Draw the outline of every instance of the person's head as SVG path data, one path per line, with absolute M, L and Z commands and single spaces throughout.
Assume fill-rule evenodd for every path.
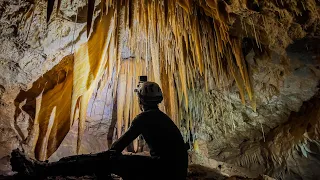
M 147 82 L 142 82 L 138 87 L 136 91 L 139 99 L 139 103 L 141 110 L 143 110 L 153 108 L 157 108 L 159 103 L 161 103 L 163 99 L 163 97 L 161 89 L 158 84 L 154 82 L 150 82 L 146 81 Z

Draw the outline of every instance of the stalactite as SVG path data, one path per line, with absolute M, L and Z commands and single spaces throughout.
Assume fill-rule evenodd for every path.
M 36 148 L 37 142 L 39 138 L 40 130 L 39 121 L 40 123 L 39 117 L 41 106 L 42 99 L 43 93 L 42 91 L 36 98 L 36 102 L 35 117 L 33 125 L 33 128 L 30 134 L 31 139 L 29 139 L 28 145 L 31 146 L 31 153 L 33 153 L 34 158 L 36 155 Z M 32 136 L 34 137 L 31 137 Z
M 56 13 L 58 16 L 61 6 L 61 1 L 63 0 L 58 0 L 57 9 Z
M 87 15 L 87 36 L 88 38 L 91 30 L 92 22 L 92 21 L 94 10 L 95 4 L 95 0 L 88 0 L 88 4 Z M 104 15 L 100 16 L 103 17 L 103 16 Z
M 253 94 L 249 78 L 247 69 L 244 58 L 242 54 L 242 50 L 241 43 L 239 39 L 232 39 L 232 48 L 233 54 L 234 56 L 243 81 L 247 91 L 249 98 L 249 99 L 253 101 Z
M 48 0 L 47 7 L 47 22 L 49 22 L 51 15 L 53 11 L 54 5 L 55 0 Z
M 260 124 L 263 136 L 264 143 L 266 141 L 265 136 L 264 130 L 261 122 Z
M 133 84 L 133 65 L 131 65 L 132 63 L 127 67 L 127 83 L 128 81 L 127 87 L 126 96 L 125 96 L 127 100 L 125 107 L 124 119 L 125 121 L 125 132 L 128 129 L 129 125 L 129 117 L 131 109 L 132 99 L 132 92 L 134 91 Z
M 116 54 L 118 65 L 118 72 L 120 71 L 121 55 L 122 50 L 123 46 L 123 40 L 126 26 L 125 25 L 125 6 L 124 6 L 119 2 L 117 2 L 117 24 L 116 45 Z
M 178 126 L 179 124 L 180 119 L 178 119 L 178 109 L 177 94 L 174 82 L 173 76 L 174 75 L 170 74 L 168 76 L 169 85 L 170 99 L 169 103 L 170 101 L 171 115 L 171 119 L 172 117 L 173 121 L 175 121 Z
M 196 53 L 196 57 L 195 57 L 197 60 L 199 71 L 202 76 L 203 72 L 203 64 L 202 59 L 201 46 L 200 39 L 199 35 L 200 36 L 199 26 L 198 22 L 199 23 L 197 18 L 196 17 L 198 16 L 195 16 L 193 20 L 193 34 L 195 46 Z
M 117 102 L 119 105 L 118 104 L 117 115 L 117 136 L 120 137 L 122 133 L 122 128 L 124 124 L 124 115 L 125 111 L 124 111 L 127 105 L 126 100 L 126 94 L 127 86 L 126 88 L 127 82 L 127 76 L 126 67 L 128 66 L 124 66 L 124 64 L 120 65 L 123 66 L 121 69 L 118 80 L 118 86 L 117 95 L 118 99 Z
M 234 78 L 239 90 L 241 100 L 244 105 L 245 101 L 244 90 L 243 85 L 243 80 L 240 76 L 238 72 L 236 71 L 237 69 L 235 67 L 234 63 L 230 54 L 229 53 L 228 63 L 230 69 L 229 70 Z
M 188 13 L 190 13 L 190 1 L 188 0 L 178 0 L 177 3 Z

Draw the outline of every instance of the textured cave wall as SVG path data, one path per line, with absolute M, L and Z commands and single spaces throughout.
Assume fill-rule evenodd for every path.
M 107 84 L 104 88 L 103 86 L 100 91 L 95 91 L 93 96 L 90 100 L 87 112 L 86 122 L 86 126 L 83 137 L 83 141 L 81 145 L 81 149 L 80 154 L 85 154 L 96 153 L 104 151 L 108 149 L 108 134 L 112 121 L 114 101 L 112 97 L 112 92 L 111 85 Z M 78 127 L 78 123 L 75 123 L 57 150 L 49 159 L 49 161 L 56 161 L 63 157 L 77 154 L 76 149 L 77 145 Z
M 0 30 L 1 34 L 0 39 L 0 106 L 0 174 L 11 174 L 9 160 L 11 151 L 16 148 L 23 148 L 32 158 L 34 155 L 29 147 L 29 142 L 32 138 L 34 118 L 29 113 L 34 116 L 35 107 L 31 100 L 37 96 L 41 91 L 31 89 L 42 89 L 59 81 L 55 79 L 60 74 L 54 74 L 63 69 L 67 62 L 62 62 L 68 55 L 72 55 L 79 46 L 87 41 L 86 30 L 86 7 L 87 5 L 85 0 L 77 1 L 71 5 L 69 1 L 62 1 L 59 17 L 56 13 L 52 14 L 51 21 L 46 22 L 46 13 L 47 1 L 37 1 L 21 0 L 9 1 L 0 1 Z M 99 84 L 89 102 L 83 140 L 80 153 L 91 153 L 100 152 L 107 149 L 108 145 L 108 133 L 111 122 L 113 105 L 112 91 L 114 83 L 110 82 L 103 86 Z M 54 161 L 66 156 L 75 155 L 77 143 L 78 129 L 77 123 L 75 123 L 56 152 L 50 157 L 49 161 Z M 125 59 L 132 56 L 125 46 L 121 57 Z M 23 107 L 27 104 L 29 108 L 31 103 L 31 109 L 28 114 L 28 109 Z M 34 82 L 39 82 L 36 87 L 34 87 Z M 17 108 L 22 110 L 17 113 Z
M 252 4 L 248 7 L 254 12 L 242 11 L 241 5 L 234 1 L 229 1 L 229 12 L 236 12 L 237 16 L 233 16 L 231 33 L 235 36 L 249 37 L 243 41 L 244 47 L 243 51 L 246 56 L 246 61 L 255 95 L 257 107 L 257 112 L 253 111 L 248 101 L 245 106 L 241 102 L 235 82 L 228 82 L 226 87 L 219 88 L 213 84 L 209 84 L 209 93 L 202 90 L 204 83 L 201 78 L 195 94 L 190 91 L 191 104 L 197 104 L 200 109 L 196 112 L 201 118 L 191 115 L 195 120 L 192 136 L 185 134 L 186 139 L 197 139 L 197 146 L 195 150 L 207 157 L 245 167 L 258 174 L 264 173 L 276 178 L 291 179 L 317 179 L 319 175 L 317 169 L 319 169 L 319 156 L 315 155 L 319 152 L 318 135 L 318 127 L 317 123 L 310 124 L 308 129 L 304 128 L 294 128 L 297 122 L 307 122 L 309 111 L 302 111 L 305 107 L 302 103 L 311 101 L 316 105 L 314 98 L 318 98 L 319 72 L 319 13 L 319 2 L 313 2 L 318 4 L 313 11 L 305 11 L 296 9 L 287 1 L 278 2 L 270 1 L 260 1 Z M 298 121 L 293 121 L 291 117 L 293 112 L 300 112 L 301 116 Z M 314 119 L 319 122 L 319 116 L 315 115 Z M 306 1 L 300 1 L 302 8 Z M 317 105 L 309 107 L 317 109 Z M 190 117 L 188 113 L 183 117 Z M 303 133 L 296 133 L 296 131 L 303 131 Z
M 299 112 L 304 103 L 315 97 L 319 104 L 318 94 L 319 90 L 319 40 L 304 39 L 296 42 L 287 48 L 287 52 L 290 66 L 286 64 L 281 64 L 281 56 L 273 52 L 268 54 L 258 55 L 252 50 L 246 57 L 250 71 L 252 75 L 252 81 L 255 92 L 257 104 L 257 112 L 254 112 L 250 107 L 242 106 L 240 98 L 235 87 L 230 91 L 219 91 L 212 89 L 207 93 L 200 91 L 195 101 L 203 107 L 203 118 L 197 125 L 195 136 L 200 142 L 200 153 L 217 160 L 230 163 L 249 168 L 258 174 L 267 174 L 273 177 L 288 179 L 313 179 L 319 176 L 317 169 L 319 168 L 319 158 L 317 154 L 319 150 L 318 137 L 316 136 L 307 140 L 303 137 L 291 147 L 291 144 L 287 146 L 286 141 L 290 141 L 294 136 L 294 131 L 287 134 L 285 130 L 276 132 L 275 135 L 269 135 L 269 132 L 285 123 L 290 127 L 295 125 L 290 123 L 295 123 L 307 120 L 309 112 L 304 111 L 301 119 L 294 122 L 290 121 L 289 117 L 292 112 Z M 315 148 L 304 153 L 315 155 L 308 156 L 302 153 L 300 146 L 305 146 L 311 147 Z M 272 156 L 272 153 L 266 153 L 263 151 L 283 151 L 272 159 L 267 156 Z M 301 128 L 306 134 L 319 127 L 314 123 L 308 130 Z M 319 116 L 313 115 L 315 119 L 319 122 Z M 317 110 L 318 106 L 309 106 Z M 277 142 L 275 136 L 279 137 L 279 142 Z M 278 160 L 281 164 L 276 164 Z
M 82 43 L 86 41 L 85 28 L 85 24 L 80 22 L 75 24 L 72 20 L 77 8 L 86 5 L 81 1 L 73 6 L 66 6 L 62 5 L 61 11 L 66 12 L 64 16 L 48 24 L 46 22 L 46 1 L 37 1 L 37 5 L 32 1 L 17 0 L 11 1 L 0 1 L 0 73 L 1 71 L 0 80 L 0 134 L 0 173 L 6 173 L 11 169 L 8 163 L 9 157 L 11 150 L 21 146 L 24 142 L 24 140 L 15 129 L 14 126 L 20 126 L 25 137 L 29 136 L 27 130 L 32 122 L 27 113 L 23 112 L 15 124 L 14 120 L 15 110 L 14 100 L 21 91 L 26 91 L 32 87 L 32 83 L 42 76 L 46 72 L 51 69 L 63 59 L 63 57 L 69 54 Z

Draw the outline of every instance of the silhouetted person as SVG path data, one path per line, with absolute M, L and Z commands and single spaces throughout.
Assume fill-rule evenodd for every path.
M 109 151 L 91 155 L 74 156 L 63 158 L 57 162 L 49 163 L 35 163 L 39 170 L 35 171 L 34 174 L 40 174 L 44 176 L 50 176 L 63 175 L 76 176 L 89 175 L 94 172 L 99 177 L 112 173 L 120 176 L 124 179 L 173 179 L 178 180 L 186 179 L 188 162 L 187 150 L 181 134 L 178 128 L 168 116 L 158 109 L 158 105 L 163 99 L 162 92 L 158 84 L 151 82 L 141 82 L 136 90 L 139 100 L 140 109 L 144 111 L 134 119 L 131 126 L 126 133 L 122 136 L 114 143 Z M 142 135 L 149 147 L 151 156 L 127 155 L 122 155 L 121 152 L 140 135 Z M 19 158 L 19 154 L 13 154 L 12 162 L 13 170 L 20 172 L 27 168 L 20 167 L 15 161 Z M 29 161 L 24 160 L 24 164 Z M 71 166 L 74 168 L 67 168 Z

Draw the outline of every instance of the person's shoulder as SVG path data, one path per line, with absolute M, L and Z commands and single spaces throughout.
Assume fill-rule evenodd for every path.
M 136 116 L 134 120 L 140 121 L 145 119 L 152 118 L 154 116 L 159 116 L 159 114 L 163 114 L 164 113 L 159 110 L 148 110 L 143 112 L 142 112 Z
M 147 114 L 146 112 L 141 112 L 141 113 L 137 115 L 134 119 L 132 123 L 135 123 L 143 121 L 145 118 L 146 120 Z

